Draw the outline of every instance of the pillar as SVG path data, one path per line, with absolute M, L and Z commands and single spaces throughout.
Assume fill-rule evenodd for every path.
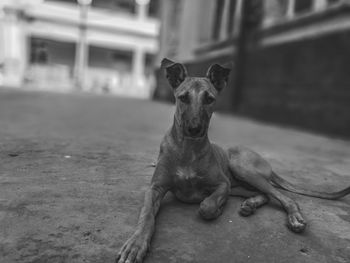
M 19 10 L 12 8 L 8 8 L 4 7 L 4 12 L 1 19 L 2 37 L 1 36 L 2 41 L 1 45 L 3 50 L 0 63 L 2 63 L 3 70 L 4 74 L 3 79 L 3 85 L 8 86 L 15 87 L 19 87 L 23 84 L 23 80 L 25 72 L 27 57 L 26 35 L 23 28 L 23 21 L 21 21 Z
M 148 9 L 150 0 L 136 0 L 136 5 L 137 3 L 136 9 L 137 17 L 139 20 L 143 20 L 147 18 Z
M 75 85 L 78 90 L 82 90 L 85 88 L 86 82 L 86 70 L 88 62 L 88 49 L 86 32 L 87 28 L 87 22 L 88 10 L 89 6 L 81 4 L 80 6 L 79 4 L 80 10 L 79 35 L 78 41 L 76 44 L 75 65 L 74 74 Z
M 288 0 L 287 7 L 286 16 L 288 16 L 286 17 L 290 19 L 294 17 L 294 16 L 295 0 Z
M 136 90 L 139 90 L 145 87 L 145 77 L 144 73 L 145 69 L 145 54 L 144 50 L 140 47 L 136 47 L 133 54 L 132 68 L 133 84 L 134 87 L 131 87 Z
M 314 0 L 313 3 L 313 10 L 315 11 L 319 11 L 325 9 L 327 7 L 328 1 L 326 0 Z
M 242 20 L 242 15 L 243 9 L 242 11 L 243 5 L 243 0 L 237 0 L 236 2 L 236 6 L 234 16 L 233 23 L 234 21 L 233 30 L 233 35 L 234 37 L 238 37 L 240 33 L 240 31 Z

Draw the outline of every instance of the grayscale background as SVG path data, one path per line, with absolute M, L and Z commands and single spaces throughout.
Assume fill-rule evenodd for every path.
M 214 63 L 234 62 L 228 85 L 219 98 L 209 131 L 209 138 L 224 147 L 245 145 L 258 152 L 270 162 L 277 173 L 297 185 L 324 191 L 335 191 L 350 184 L 350 0 L 20 0 L 0 0 L 0 263 L 113 262 L 121 246 L 135 229 L 145 190 L 150 182 L 161 139 L 173 122 L 174 98 L 159 62 L 165 57 L 185 64 L 191 76 L 204 76 L 209 66 Z M 278 204 L 273 202 L 247 219 L 238 215 L 241 199 L 230 198 L 222 216 L 215 221 L 205 222 L 198 217 L 196 205 L 181 204 L 169 193 L 162 203 L 152 244 L 145 263 L 285 262 L 350 263 L 350 197 L 337 201 L 328 201 L 286 193 L 299 203 L 309 224 L 305 234 L 297 235 L 286 230 L 284 213 Z

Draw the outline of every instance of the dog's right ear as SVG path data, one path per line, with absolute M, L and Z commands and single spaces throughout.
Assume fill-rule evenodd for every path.
M 177 63 L 170 60 L 166 58 L 164 58 L 161 63 L 161 68 L 164 68 L 166 73 L 166 79 L 167 77 L 169 84 L 173 87 L 171 88 L 176 89 L 185 79 L 187 75 L 186 69 L 185 68 L 181 63 Z

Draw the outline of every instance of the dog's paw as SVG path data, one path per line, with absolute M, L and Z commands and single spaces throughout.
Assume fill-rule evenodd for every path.
M 307 223 L 306 222 L 303 218 L 300 212 L 295 212 L 293 213 L 288 215 L 288 226 L 290 230 L 296 233 L 300 233 L 304 231 L 306 227 Z
M 212 220 L 215 219 L 221 215 L 223 209 L 221 208 L 223 207 L 217 207 L 217 206 L 214 201 L 208 198 L 205 198 L 200 204 L 200 206 L 198 212 L 200 216 L 204 219 L 208 220 Z
M 148 249 L 148 245 L 147 238 L 146 238 L 142 235 L 135 233 L 123 246 L 120 250 L 117 257 L 116 262 L 117 263 L 141 263 Z
M 240 208 L 239 213 L 241 216 L 245 216 L 246 217 L 251 215 L 255 213 L 256 209 L 257 209 L 255 203 L 248 199 L 242 203 Z

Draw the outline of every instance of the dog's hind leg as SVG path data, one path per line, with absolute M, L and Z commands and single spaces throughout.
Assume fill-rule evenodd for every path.
M 252 190 L 249 190 L 245 188 L 240 186 L 236 186 L 236 187 L 231 188 L 231 192 L 230 195 L 233 196 L 237 196 L 246 198 L 241 205 L 239 212 L 241 216 L 249 216 L 255 213 L 256 209 L 262 206 L 267 203 L 268 203 L 269 199 L 268 196 L 260 192 Z
M 263 194 L 260 194 L 253 197 L 251 197 L 245 200 L 241 205 L 239 213 L 243 216 L 249 216 L 255 213 L 256 209 L 262 206 L 267 203 L 268 203 L 269 199 L 267 195 Z
M 298 205 L 295 201 L 283 194 L 271 185 L 270 181 L 272 170 L 268 162 L 256 153 L 245 148 L 241 147 L 236 147 L 228 150 L 230 164 L 230 169 L 233 175 L 237 179 L 246 183 L 255 188 L 259 191 L 279 201 L 287 213 L 288 217 L 288 227 L 294 232 L 301 232 L 305 229 L 306 225 Z

